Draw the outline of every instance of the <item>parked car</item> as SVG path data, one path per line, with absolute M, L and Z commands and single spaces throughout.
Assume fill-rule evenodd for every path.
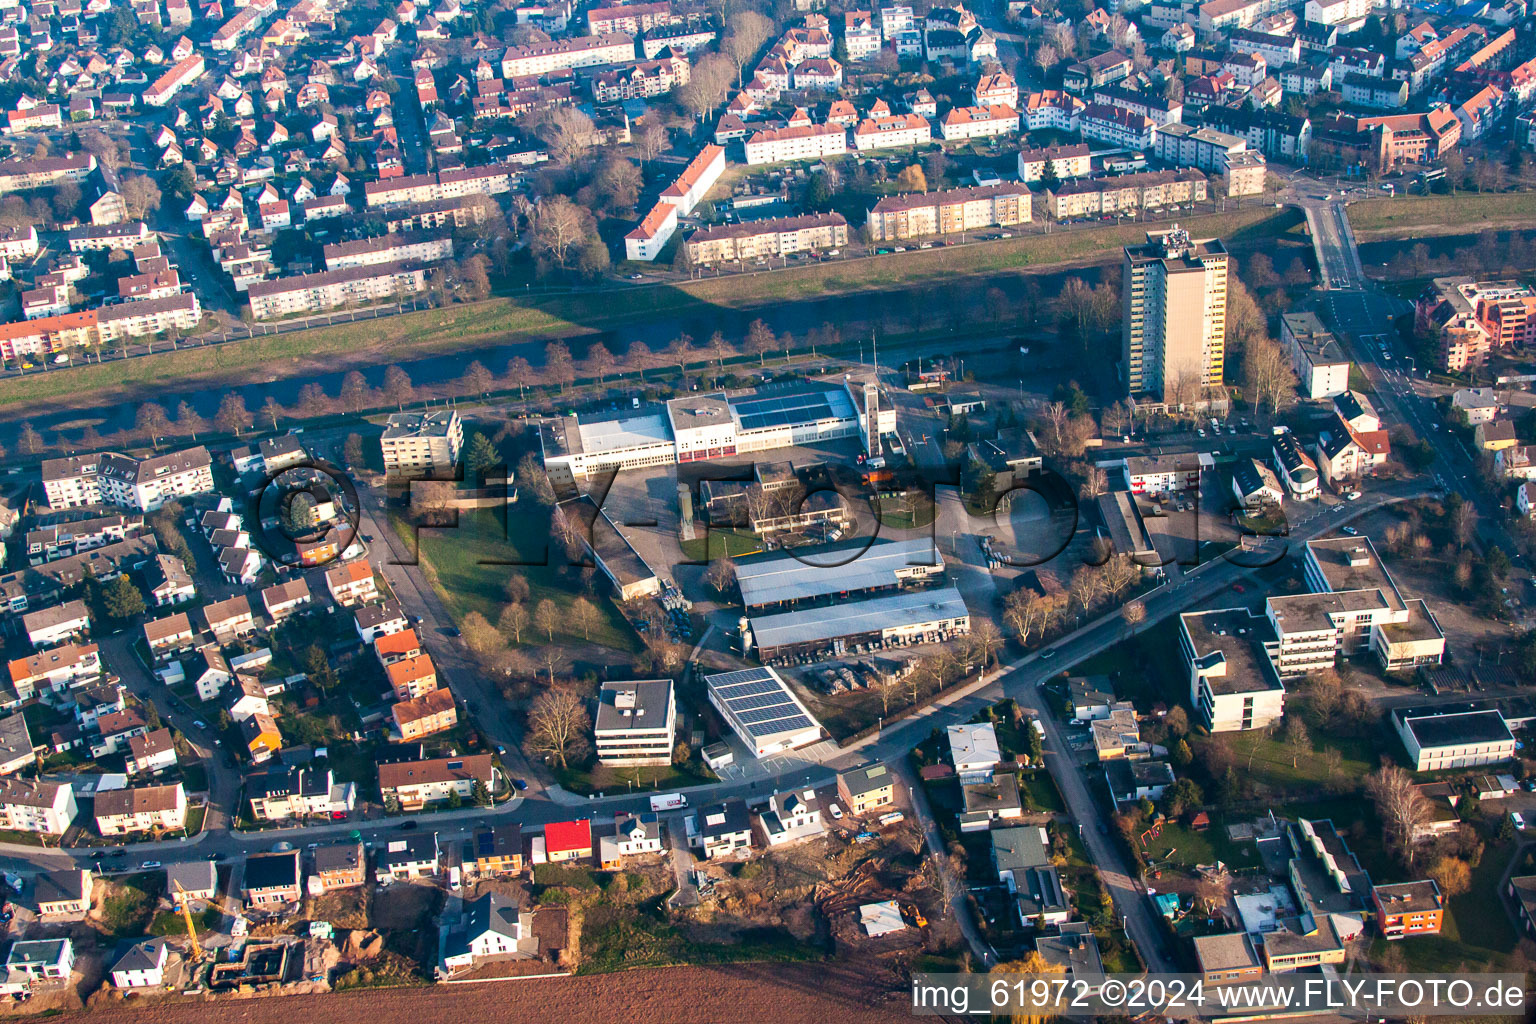
M 516 778 L 511 781 L 515 789 L 520 792 L 528 790 L 528 783 L 523 778 Z

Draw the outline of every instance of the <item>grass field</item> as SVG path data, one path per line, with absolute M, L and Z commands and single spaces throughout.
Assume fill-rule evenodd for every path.
M 464 512 L 456 529 L 414 531 L 410 524 L 395 517 L 391 523 L 409 551 L 414 549 L 420 536 L 419 559 L 443 602 L 459 623 L 471 612 L 478 612 L 494 625 L 505 605 L 504 588 L 507 577 L 514 573 L 522 575 L 530 586 L 529 611 L 546 599 L 567 610 L 579 594 L 580 585 L 560 568 L 563 558 L 559 552 L 545 550 L 550 533 L 549 510 L 529 500 L 505 506 L 506 525 L 500 523 L 500 511 Z M 610 600 L 592 598 L 604 616 L 590 636 L 584 636 L 572 623 L 554 632 L 553 641 L 564 644 L 590 643 L 630 653 L 639 651 L 638 640 Z M 543 643 L 550 638 L 531 627 L 522 634 L 524 644 Z
M 1281 736 L 1269 737 L 1257 731 L 1229 734 L 1236 769 L 1255 783 L 1298 794 L 1315 793 L 1331 781 L 1362 779 L 1376 768 L 1376 755 L 1369 741 L 1313 734 L 1311 751 L 1304 750 L 1295 756 Z M 1338 750 L 1341 756 L 1337 778 L 1330 781 L 1322 753 L 1328 747 Z
M 1373 199 L 1352 203 L 1347 207 L 1351 229 L 1357 233 L 1372 232 L 1384 237 L 1401 234 L 1410 229 L 1418 232 L 1437 227 L 1451 229 L 1458 233 L 1476 231 L 1484 227 L 1505 229 L 1536 220 L 1536 192 L 1481 194 L 1462 193 L 1455 196 L 1403 196 L 1392 199 Z
M 1449 899 L 1439 936 L 1420 936 L 1397 943 L 1406 961 L 1406 969 L 1411 972 L 1433 972 L 1501 970 L 1521 939 L 1503 905 L 1497 887 L 1512 850 L 1509 844 L 1489 846 L 1473 873 L 1469 892 Z M 1372 954 L 1378 954 L 1387 940 L 1379 938 Z
M 679 317 L 813 297 L 898 288 L 911 283 L 931 284 L 938 278 L 985 274 L 1117 255 L 1123 245 L 1141 240 L 1143 225 L 1116 224 L 850 261 L 753 274 L 737 274 L 677 284 L 624 289 L 618 301 L 613 288 L 519 301 L 509 297 L 279 335 L 261 336 L 213 347 L 193 347 L 99 365 L 85 364 L 0 381 L 0 407 L 38 404 L 67 396 L 76 401 L 95 391 L 143 391 L 165 383 L 201 378 L 214 380 L 253 372 L 281 376 L 295 375 L 318 356 L 369 357 L 369 363 L 460 347 L 470 341 L 574 337 L 664 315 Z M 1221 237 L 1230 245 L 1282 233 L 1299 222 L 1295 212 L 1258 207 L 1234 212 L 1191 215 L 1186 222 L 1197 234 Z

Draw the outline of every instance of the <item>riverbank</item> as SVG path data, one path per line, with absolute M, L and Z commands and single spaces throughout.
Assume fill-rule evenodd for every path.
M 583 338 L 659 320 L 677 321 L 679 328 L 732 311 L 743 325 L 756 314 L 789 303 L 847 295 L 860 297 L 1000 274 L 1024 274 L 1100 264 L 1117 259 L 1122 246 L 1141 240 L 1147 227 L 1128 223 L 1056 231 L 982 243 L 687 282 L 571 293 L 526 302 L 509 297 L 285 334 L 254 337 L 213 347 L 194 346 L 129 360 L 56 369 L 0 381 L 0 409 L 6 419 L 18 419 L 34 408 L 56 407 L 62 398 L 74 406 L 150 400 L 166 386 L 215 388 L 372 367 L 438 352 L 462 352 L 481 343 L 504 346 Z M 1199 235 L 1249 243 L 1293 229 L 1300 219 L 1294 211 L 1259 208 L 1192 216 L 1185 222 Z
M 1485 229 L 1505 230 L 1524 227 L 1536 227 L 1536 191 L 1490 194 L 1460 193 L 1455 196 L 1406 196 L 1365 200 L 1349 203 L 1348 210 L 1351 229 L 1360 241 L 1396 238 L 1411 239 L 1427 236 L 1450 234 L 1473 234 Z

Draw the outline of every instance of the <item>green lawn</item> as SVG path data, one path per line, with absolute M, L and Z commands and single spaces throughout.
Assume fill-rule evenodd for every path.
M 1449 226 L 1461 231 L 1475 231 L 1485 224 L 1501 228 L 1510 227 L 1521 221 L 1536 220 L 1536 192 L 1481 194 L 1460 193 L 1455 196 L 1401 196 L 1390 199 L 1375 199 L 1351 203 L 1348 212 L 1351 228 L 1357 232 L 1401 233 L 1428 226 Z
M 1256 731 L 1227 734 L 1233 751 L 1236 770 L 1256 783 L 1292 793 L 1299 797 L 1315 794 L 1330 781 L 1360 780 L 1374 770 L 1378 755 L 1369 741 L 1358 739 L 1348 739 L 1316 734 L 1312 735 L 1312 750 L 1295 755 L 1280 735 L 1269 737 Z M 1329 779 L 1323 753 L 1328 747 L 1338 750 L 1342 758 L 1338 774 L 1334 780 Z
M 100 903 L 101 920 L 110 935 L 119 938 L 142 935 L 149 924 L 157 902 L 164 886 L 164 876 L 158 872 L 114 877 L 111 881 L 111 892 Z
M 693 941 L 677 927 L 646 912 L 583 932 L 581 975 L 639 968 L 692 964 L 718 964 L 759 961 L 787 962 L 822 959 L 822 949 L 802 944 L 784 929 L 763 927 L 749 929 L 739 935 L 736 943 Z
M 564 574 L 559 568 L 564 556 L 550 545 L 549 510 L 530 500 L 506 506 L 504 527 L 496 514 L 486 511 L 462 513 L 456 529 L 416 529 L 397 517 L 391 522 L 408 550 L 414 549 L 420 537 L 419 559 L 437 591 L 457 622 L 473 611 L 481 613 L 494 625 L 505 605 L 504 582 L 513 573 L 522 575 L 530 586 L 529 611 L 547 598 L 565 611 L 580 594 L 577 576 Z M 630 653 L 639 651 L 638 639 L 610 600 L 593 598 L 603 617 L 589 638 L 569 623 L 553 633 L 554 642 L 568 644 L 588 642 Z M 523 633 L 524 644 L 543 643 L 549 638 L 531 628 Z
M 1149 838 L 1145 845 L 1137 844 L 1144 853 L 1149 863 L 1154 863 L 1159 867 L 1170 866 L 1192 868 L 1199 864 L 1210 864 L 1219 859 L 1234 868 L 1258 866 L 1259 862 L 1255 845 L 1234 843 L 1228 840 L 1220 821 L 1215 821 L 1205 832 L 1195 832 L 1176 822 L 1165 824 L 1157 838 Z
M 582 795 L 600 792 L 610 795 L 626 793 L 632 789 L 661 791 L 704 784 L 716 781 L 716 776 L 700 765 L 698 769 L 706 774 L 695 774 L 691 761 L 689 766 L 643 766 L 620 768 L 596 764 L 589 768 L 552 769 L 561 786 L 568 791 Z
M 159 936 L 184 937 L 186 933 L 186 925 L 184 917 L 178 910 L 157 912 L 148 928 L 148 935 Z M 216 906 L 208 905 L 201 911 L 193 911 L 193 920 L 199 934 L 217 929 L 222 920 L 222 913 Z
M 936 517 L 936 505 L 923 491 L 914 491 L 898 496 L 882 496 L 877 505 L 879 522 L 886 528 L 905 530 L 932 525 Z
M 710 529 L 705 523 L 697 523 L 697 535 L 693 540 L 681 541 L 680 545 L 685 555 L 694 562 L 709 562 L 721 557 L 737 558 L 760 553 L 765 550 L 761 537 L 745 529 L 725 528 Z
M 1055 813 L 1065 812 L 1065 805 L 1049 772 L 1042 770 L 1019 772 L 1019 785 L 1021 796 L 1028 795 L 1029 805 L 1036 810 Z

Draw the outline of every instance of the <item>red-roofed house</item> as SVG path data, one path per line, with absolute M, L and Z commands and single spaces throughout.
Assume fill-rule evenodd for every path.
M 546 857 L 550 863 L 565 861 L 592 858 L 592 847 L 590 821 L 586 819 L 579 819 L 575 821 L 550 823 L 545 830 L 545 839 Z

